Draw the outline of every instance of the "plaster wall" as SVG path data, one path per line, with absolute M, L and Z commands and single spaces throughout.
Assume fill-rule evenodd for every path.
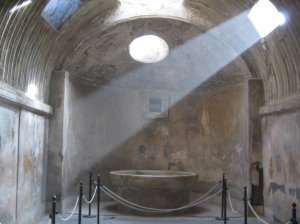
M 0 107 L 0 134 L 1 144 L 0 151 L 0 177 L 2 181 L 0 187 L 0 223 L 13 224 L 20 223 L 24 224 L 35 223 L 43 216 L 45 208 L 45 180 L 46 172 L 45 167 L 46 161 L 45 142 L 45 130 L 47 123 L 43 116 L 37 115 L 19 108 L 10 106 L 1 102 Z
M 262 122 L 263 139 L 264 175 L 264 190 L 266 210 L 266 214 L 282 222 L 288 221 L 291 217 L 291 206 L 294 201 L 298 204 L 300 203 L 300 182 L 299 178 L 300 172 L 300 153 L 299 149 L 300 141 L 300 109 L 288 111 L 282 111 L 278 113 L 269 114 L 264 116 Z M 298 215 L 299 213 L 299 207 L 298 209 Z
M 15 223 L 16 219 L 16 202 L 17 194 L 16 196 L 17 182 L 17 167 L 18 145 L 19 114 L 18 110 L 12 107 L 7 106 L 4 104 L 0 103 L 0 123 L 1 121 L 0 130 L 0 178 L 1 182 L 0 187 L 0 222 L 5 223 Z
M 53 115 L 49 119 L 49 141 L 50 143 L 48 149 L 47 175 L 46 197 L 49 203 L 47 207 L 50 212 L 51 208 L 51 200 L 50 200 L 53 195 L 56 195 L 58 203 L 61 197 L 62 179 L 62 165 L 63 157 L 64 135 L 64 129 L 68 129 L 64 126 L 65 114 L 66 114 L 64 104 L 65 106 L 65 99 L 68 97 L 65 97 L 65 85 L 68 79 L 68 74 L 64 72 L 53 72 L 50 87 L 50 92 L 49 103 L 54 106 Z M 57 204 L 60 206 L 60 203 Z
M 100 173 L 104 183 L 110 185 L 109 171 L 123 169 L 151 169 L 193 171 L 199 175 L 198 184 L 195 190 L 202 192 L 221 178 L 223 171 L 227 174 L 229 183 L 236 196 L 241 197 L 243 185 L 248 185 L 249 176 L 249 156 L 248 152 L 249 142 L 248 87 L 247 82 L 233 85 L 227 88 L 220 89 L 213 94 L 207 95 L 200 92 L 192 92 L 178 102 L 174 102 L 182 93 L 175 91 L 154 90 L 127 88 L 112 86 L 93 88 L 72 80 L 70 87 L 70 95 L 68 113 L 68 126 L 67 149 L 64 153 L 63 191 L 66 196 L 77 194 L 78 183 L 82 179 L 87 184 L 88 172 L 93 171 L 94 175 Z M 145 110 L 144 104 L 149 102 L 147 96 L 161 96 L 167 99 L 169 105 L 173 105 L 161 118 L 151 119 Z
M 21 109 L 20 122 L 19 145 L 18 174 L 17 203 L 17 211 L 18 223 L 35 223 L 41 217 L 44 215 L 46 202 L 45 200 L 46 174 L 46 164 L 45 137 L 45 130 L 46 122 L 44 117 L 22 110 Z

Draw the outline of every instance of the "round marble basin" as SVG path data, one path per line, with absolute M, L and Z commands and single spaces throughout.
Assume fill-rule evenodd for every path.
M 140 205 L 145 206 L 156 208 L 176 208 L 180 207 L 189 203 L 189 198 L 190 190 L 192 186 L 195 182 L 197 178 L 197 174 L 190 172 L 170 171 L 148 170 L 122 170 L 118 171 L 111 171 L 110 174 L 112 182 L 117 188 L 117 193 L 121 196 L 125 198 L 130 201 Z
M 154 188 L 175 189 L 188 188 L 193 185 L 197 178 L 197 174 L 192 172 L 170 171 L 148 170 L 121 170 L 119 171 L 111 171 L 110 173 L 113 184 L 117 186 L 138 187 Z

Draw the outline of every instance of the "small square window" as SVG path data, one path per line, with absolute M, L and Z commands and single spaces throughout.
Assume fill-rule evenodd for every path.
M 149 118 L 153 119 L 158 118 L 164 118 L 168 117 L 169 101 L 169 95 L 163 92 L 159 91 L 141 91 L 141 99 L 142 113 L 145 118 Z
M 149 112 L 152 113 L 161 113 L 162 111 L 162 99 L 160 98 L 156 98 L 157 97 L 153 98 L 150 98 L 149 101 Z

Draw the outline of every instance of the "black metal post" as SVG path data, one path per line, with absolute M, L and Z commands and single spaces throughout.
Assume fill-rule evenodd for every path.
M 89 202 L 91 200 L 92 194 L 91 190 L 92 186 L 91 187 L 92 183 L 92 172 L 90 172 L 89 185 Z M 91 214 L 91 202 L 89 205 L 89 217 Z
M 83 189 L 83 184 L 84 183 L 80 182 L 79 198 L 79 204 L 78 219 L 78 224 L 81 224 L 82 207 L 82 203 Z
M 224 195 L 226 194 L 225 191 L 225 173 L 223 173 L 222 182 L 222 195 L 221 210 L 221 219 L 225 218 L 224 217 Z
M 248 211 L 247 198 L 247 188 L 245 185 L 244 190 L 244 195 L 243 199 L 244 203 L 244 224 L 247 224 L 247 220 L 248 214 L 247 215 Z
M 224 215 L 224 224 L 226 224 L 227 220 L 228 220 L 227 217 L 227 181 L 228 180 L 224 179 L 224 190 L 223 188 L 224 194 L 224 213 L 223 211 Z
M 89 201 L 91 201 L 92 197 L 92 183 L 93 181 L 92 176 L 92 172 L 90 172 L 89 179 Z M 87 218 L 92 218 L 96 217 L 95 215 L 91 215 L 91 203 L 89 203 L 88 206 L 88 215 L 85 215 L 82 217 Z
M 223 173 L 222 178 L 222 188 L 221 203 L 221 215 L 220 217 L 216 217 L 216 220 L 223 220 L 224 216 L 224 187 L 225 173 Z
M 298 224 L 296 214 L 296 204 L 295 201 L 292 205 L 292 216 L 291 221 L 290 219 L 291 224 Z
M 56 197 L 54 194 L 52 197 L 52 209 L 51 220 L 51 224 L 55 224 L 55 220 L 56 210 Z
M 227 222 L 224 219 L 228 220 L 226 212 L 226 204 L 227 204 L 226 200 L 227 186 L 226 182 L 225 173 L 223 173 L 222 182 L 222 188 L 221 209 L 221 217 L 216 217 L 216 220 L 224 220 L 225 224 Z M 223 217 L 226 216 L 226 218 Z
M 98 175 L 97 182 L 97 224 L 100 224 L 100 185 L 101 187 L 100 180 L 100 175 Z

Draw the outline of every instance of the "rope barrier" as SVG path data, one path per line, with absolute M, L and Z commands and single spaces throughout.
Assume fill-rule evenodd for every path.
M 96 186 L 95 190 L 92 197 L 90 201 L 87 200 L 85 196 L 84 194 L 83 196 L 83 200 L 84 198 L 85 203 L 89 204 L 93 202 L 91 201 L 93 201 L 97 191 L 98 186 Z
M 123 198 L 112 191 L 108 188 L 104 186 L 101 186 L 101 190 L 102 190 L 109 196 L 118 202 L 124 205 L 133 209 L 145 212 L 155 212 L 160 213 L 176 211 L 192 207 L 201 203 L 215 196 L 221 192 L 223 190 L 220 190 L 213 195 L 212 195 L 207 198 L 203 199 L 206 196 L 214 190 L 220 183 L 220 182 L 214 186 L 206 193 L 196 200 L 184 206 L 178 208 L 170 209 L 160 209 L 147 207 L 135 204 Z
M 229 198 L 229 202 L 231 209 L 233 213 L 238 214 L 240 211 L 243 205 L 243 201 L 241 204 L 240 208 L 237 210 L 234 209 L 233 206 L 230 193 L 231 192 L 227 191 L 229 197 L 227 198 Z
M 107 195 L 121 204 L 125 206 L 138 211 L 147 212 L 152 212 L 144 209 L 140 209 L 138 208 L 125 203 L 126 202 L 121 201 L 117 198 L 113 196 L 109 193 L 103 188 L 101 187 L 100 189 Z
M 164 213 L 176 211 L 181 210 L 192 207 L 205 201 L 215 196 L 221 192 L 221 190 L 218 191 L 218 192 L 211 196 L 196 203 L 192 204 L 173 209 L 158 209 L 141 206 L 130 202 L 125 199 L 122 200 L 112 195 L 108 192 L 105 189 L 101 188 L 107 195 L 115 200 L 121 204 L 127 207 L 140 211 L 145 212 L 160 213 Z M 127 203 L 128 202 L 130 203 Z
M 247 203 L 249 207 L 254 214 L 258 220 L 265 224 L 270 224 L 264 220 L 257 214 L 249 201 L 247 201 Z
M 162 209 L 151 208 L 138 205 L 128 201 L 115 193 L 108 188 L 104 186 L 103 186 L 105 189 L 106 190 L 114 196 L 121 200 L 125 201 L 124 202 L 129 204 L 133 206 L 139 207 L 143 209 L 147 209 L 155 211 L 161 211 Z M 203 195 L 198 199 L 191 203 L 185 206 L 187 206 L 195 203 L 203 198 L 215 189 L 219 184 L 216 185 L 209 191 Z
M 114 196 L 123 201 L 126 203 L 127 203 L 133 206 L 139 207 L 143 209 L 147 209 L 155 211 L 170 210 L 168 209 L 159 209 L 146 207 L 135 204 L 129 201 L 128 201 L 115 193 L 108 188 L 104 186 L 103 187 L 104 189 Z M 184 206 L 181 207 L 189 206 L 195 204 L 214 190 L 220 183 L 220 182 L 218 183 L 214 186 L 206 193 L 196 200 Z
M 74 213 L 79 201 L 79 196 L 78 196 L 74 207 L 72 213 L 66 218 L 61 217 L 58 213 L 58 216 L 60 220 L 65 222 L 69 220 L 74 214 Z
M 244 211 L 245 224 L 247 224 L 247 208 L 248 206 L 258 220 L 264 224 L 270 224 L 267 222 L 258 215 L 247 198 L 247 187 L 244 187 L 244 197 L 243 202 L 238 210 L 235 210 L 233 206 L 230 193 L 226 186 L 226 178 L 225 181 L 225 188 L 228 190 L 225 190 L 224 191 L 224 186 L 216 192 L 211 195 L 208 195 L 211 193 L 220 185 L 221 181 L 220 181 L 215 185 L 207 192 L 192 202 L 186 205 L 177 208 L 169 209 L 161 209 L 142 206 L 129 201 L 115 193 L 111 190 L 105 186 L 100 183 L 100 177 L 98 174 L 98 179 L 96 187 L 92 197 L 89 202 L 86 198 L 82 193 L 82 181 L 80 184 L 80 191 L 79 196 L 77 196 L 76 202 L 74 207 L 70 215 L 65 218 L 59 215 L 57 215 L 60 220 L 65 222 L 69 220 L 73 216 L 79 202 L 79 217 L 78 222 L 81 223 L 81 215 L 82 195 L 85 202 L 90 206 L 95 197 L 95 196 L 98 191 L 97 216 L 97 223 L 99 223 L 99 212 L 100 190 L 101 190 L 110 197 L 115 200 L 119 203 L 125 206 L 135 210 L 144 212 L 161 213 L 166 213 L 170 212 L 177 211 L 193 207 L 202 203 L 214 197 L 222 192 L 226 199 L 226 191 L 227 191 L 228 195 L 229 201 L 230 206 L 233 213 L 239 213 L 244 203 Z M 52 201 L 52 211 L 51 223 L 55 224 L 55 220 L 56 208 L 55 210 L 56 198 L 53 194 Z M 296 205 L 297 204 L 293 203 L 292 217 L 291 221 L 293 224 L 297 224 L 296 213 Z M 223 222 L 226 223 L 226 214 Z M 91 188 L 89 193 L 91 197 Z M 224 173 L 223 175 L 223 182 L 224 180 Z

